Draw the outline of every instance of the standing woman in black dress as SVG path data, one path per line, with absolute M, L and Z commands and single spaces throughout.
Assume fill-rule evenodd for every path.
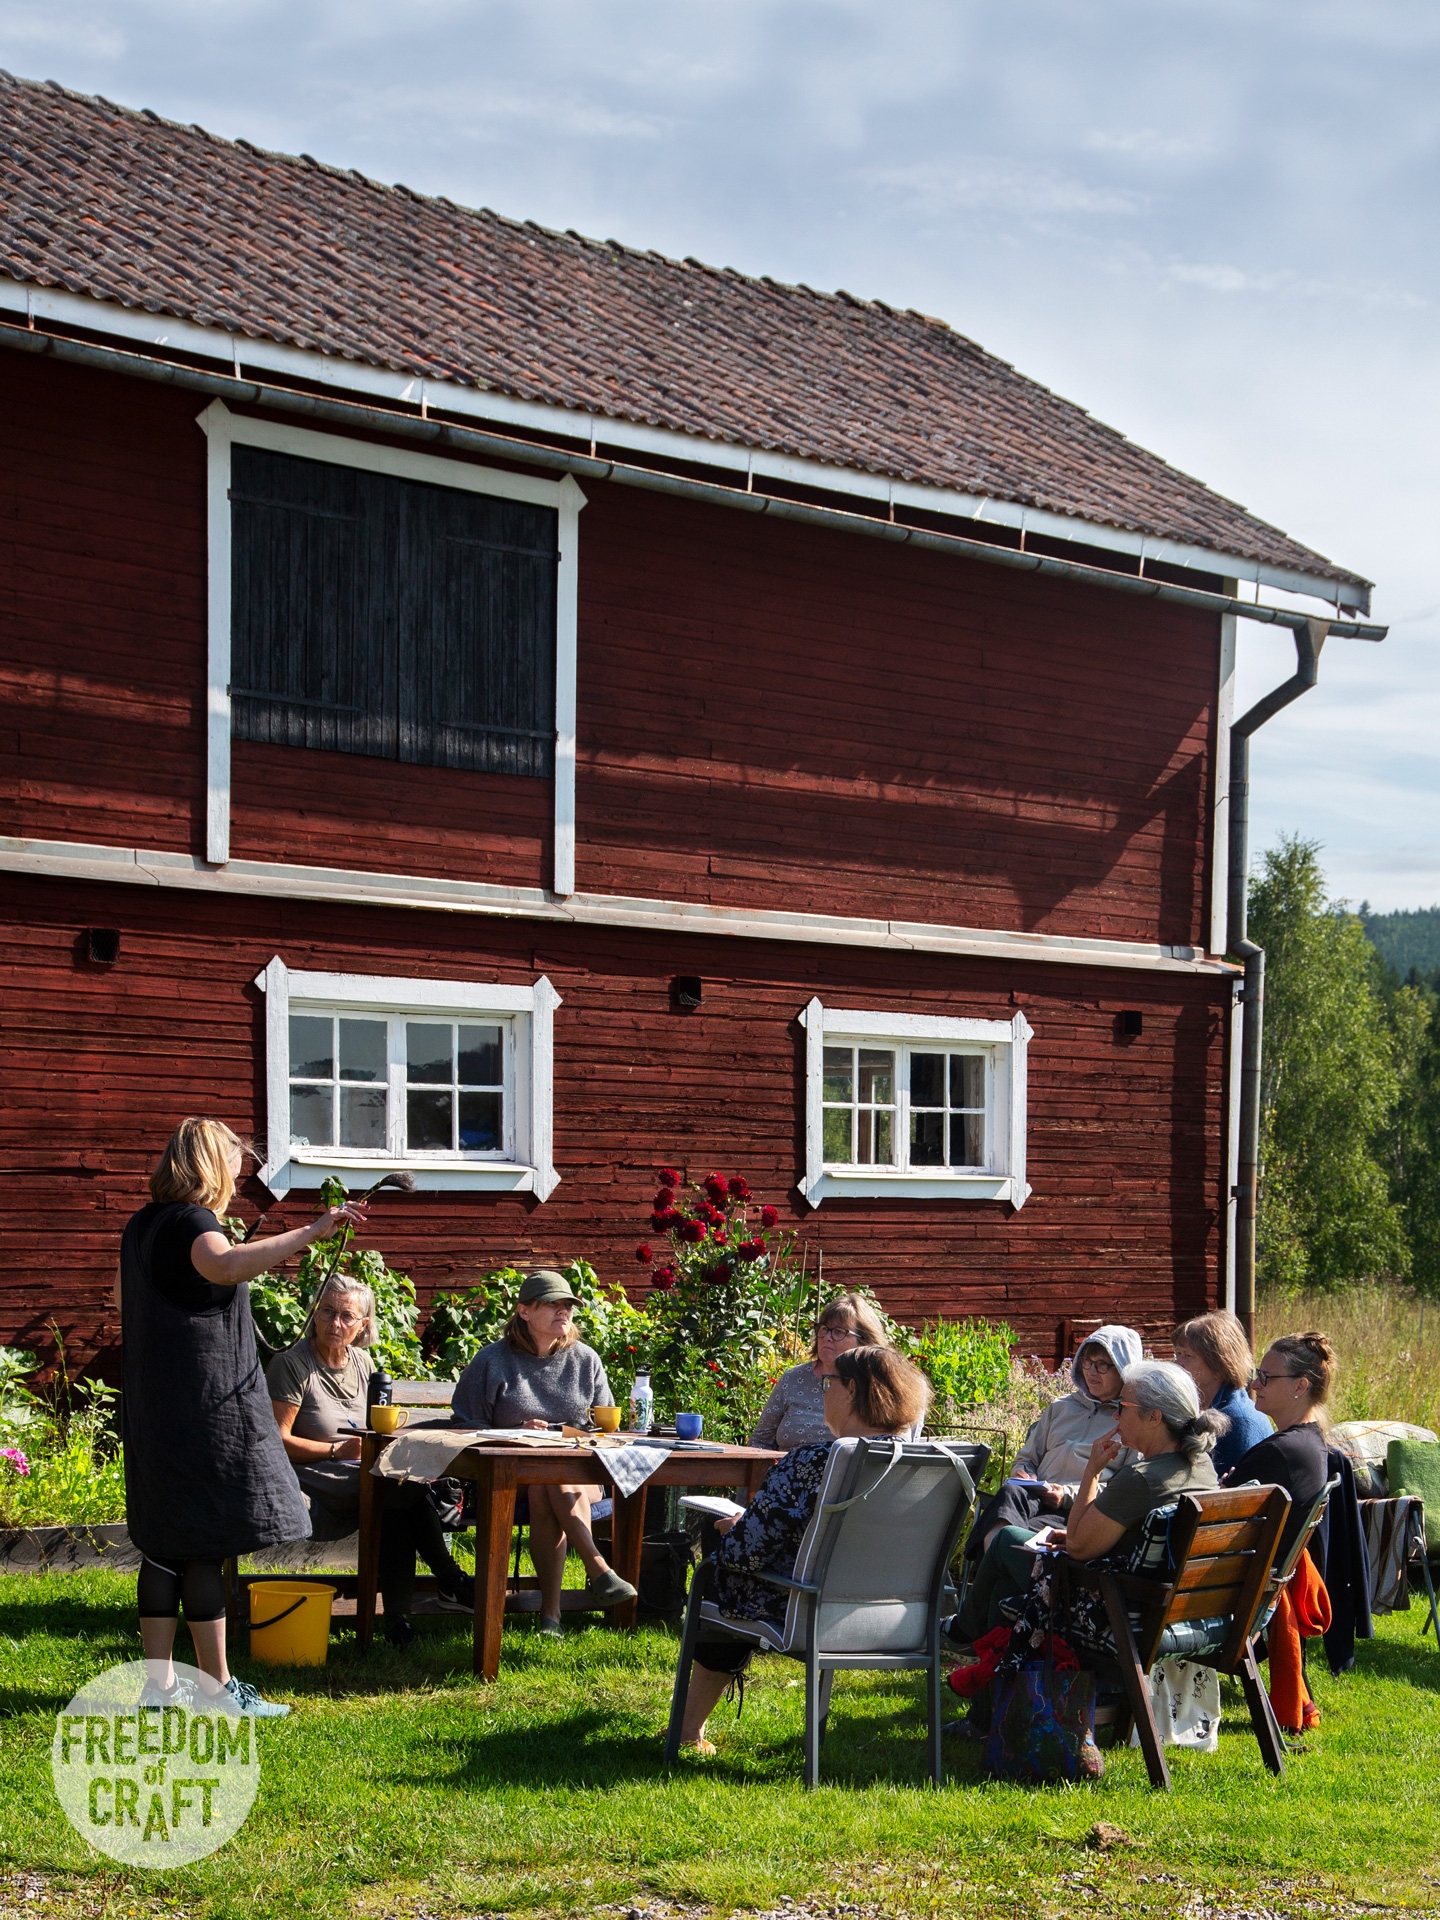
M 309 1516 L 280 1440 L 256 1351 L 247 1282 L 347 1224 L 364 1225 L 364 1207 L 352 1203 L 329 1209 L 310 1225 L 254 1244 L 232 1245 L 219 1224 L 239 1177 L 246 1145 L 221 1122 L 193 1117 L 179 1124 L 149 1182 L 153 1201 L 130 1219 L 123 1233 L 116 1289 L 122 1324 L 122 1423 L 128 1530 L 142 1557 L 138 1593 L 141 1635 L 157 1704 L 176 1692 L 171 1656 L 182 1600 L 199 1668 L 240 1710 L 266 1716 L 289 1712 L 230 1675 L 226 1661 L 225 1602 L 221 1567 L 225 1558 L 310 1536 Z

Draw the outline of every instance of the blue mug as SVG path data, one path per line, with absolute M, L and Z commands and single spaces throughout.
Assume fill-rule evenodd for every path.
M 693 1412 L 677 1412 L 675 1419 L 677 1436 L 683 1439 L 694 1440 L 700 1437 L 703 1425 L 703 1415 Z

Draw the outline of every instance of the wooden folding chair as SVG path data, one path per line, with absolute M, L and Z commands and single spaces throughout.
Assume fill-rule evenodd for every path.
M 1258 1673 L 1252 1641 L 1261 1612 L 1272 1592 L 1271 1575 L 1276 1546 L 1290 1508 L 1289 1496 L 1282 1488 L 1263 1486 L 1180 1496 L 1169 1534 L 1171 1570 L 1165 1579 L 1118 1574 L 1101 1566 L 1067 1565 L 1070 1585 L 1097 1592 L 1104 1604 L 1129 1713 L 1116 1737 L 1127 1737 L 1131 1719 L 1137 1728 L 1152 1787 L 1170 1790 L 1170 1775 L 1153 1715 L 1147 1675 L 1157 1659 L 1184 1658 L 1240 1678 L 1264 1764 L 1274 1773 L 1284 1777 L 1283 1740 Z

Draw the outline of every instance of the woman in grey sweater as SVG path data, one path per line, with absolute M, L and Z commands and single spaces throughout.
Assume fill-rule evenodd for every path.
M 819 1317 L 810 1358 L 784 1371 L 777 1380 L 751 1436 L 751 1445 L 788 1451 L 800 1446 L 828 1445 L 832 1436 L 826 1424 L 822 1377 L 833 1372 L 838 1354 L 862 1347 L 888 1347 L 890 1343 L 882 1322 L 863 1295 L 848 1292 L 831 1300 Z M 919 1426 L 903 1438 L 919 1439 Z
M 573 1319 L 578 1300 L 560 1273 L 543 1269 L 529 1276 L 521 1286 L 516 1310 L 500 1339 L 483 1348 L 462 1374 L 452 1400 L 453 1416 L 465 1426 L 543 1428 L 558 1423 L 585 1425 L 592 1407 L 615 1405 L 600 1356 L 578 1340 Z M 635 1597 L 635 1588 L 614 1572 L 599 1553 L 590 1530 L 591 1486 L 520 1486 L 518 1493 L 529 1501 L 530 1553 L 541 1587 L 541 1633 L 560 1636 L 560 1602 L 567 1545 L 574 1548 L 587 1569 L 587 1593 L 597 1607 L 612 1607 Z

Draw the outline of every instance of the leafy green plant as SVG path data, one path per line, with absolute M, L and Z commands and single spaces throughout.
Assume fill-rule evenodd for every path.
M 117 1392 L 101 1381 L 69 1381 L 63 1337 L 52 1322 L 58 1357 L 48 1385 L 35 1378 L 35 1355 L 16 1349 L 0 1349 L 0 1435 L 5 1443 L 0 1452 L 0 1526 L 19 1527 L 99 1524 L 124 1519 L 124 1482 L 117 1427 Z
M 914 1342 L 912 1358 L 929 1379 L 935 1394 L 937 1416 L 951 1418 L 999 1396 L 1010 1382 L 1013 1335 L 1008 1325 L 974 1320 L 949 1321 L 942 1318 L 925 1322 Z

